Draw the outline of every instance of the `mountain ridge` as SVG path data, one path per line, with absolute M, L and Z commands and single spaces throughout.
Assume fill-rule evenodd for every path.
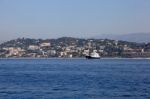
M 150 33 L 130 33 L 126 34 L 105 34 L 94 37 L 97 38 L 104 38 L 102 39 L 106 38 L 109 39 L 120 40 L 132 42 L 142 43 L 146 43 L 150 42 Z

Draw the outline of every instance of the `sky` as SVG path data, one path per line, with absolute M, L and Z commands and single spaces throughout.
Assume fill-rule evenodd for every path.
M 30 38 L 55 38 L 67 36 L 73 37 L 86 38 L 92 37 L 104 34 L 124 34 L 129 33 L 146 32 L 150 32 L 150 0 L 0 0 L 0 41 L 8 40 L 21 37 Z

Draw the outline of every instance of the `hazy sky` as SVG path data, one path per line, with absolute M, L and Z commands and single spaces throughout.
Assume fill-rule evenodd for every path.
M 54 38 L 63 36 L 82 37 L 91 37 L 103 34 L 121 34 L 125 33 L 146 32 L 150 32 L 150 0 L 0 0 L 0 40 L 6 40 L 14 38 L 22 37 L 37 38 Z

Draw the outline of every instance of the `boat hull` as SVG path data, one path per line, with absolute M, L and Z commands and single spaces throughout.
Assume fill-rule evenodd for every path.
M 86 59 L 100 59 L 100 57 L 96 57 L 86 56 Z

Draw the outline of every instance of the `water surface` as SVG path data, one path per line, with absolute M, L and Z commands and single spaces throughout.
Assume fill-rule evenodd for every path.
M 150 60 L 138 59 L 105 59 L 97 60 L 75 59 L 0 59 L 0 99 L 150 99 Z

